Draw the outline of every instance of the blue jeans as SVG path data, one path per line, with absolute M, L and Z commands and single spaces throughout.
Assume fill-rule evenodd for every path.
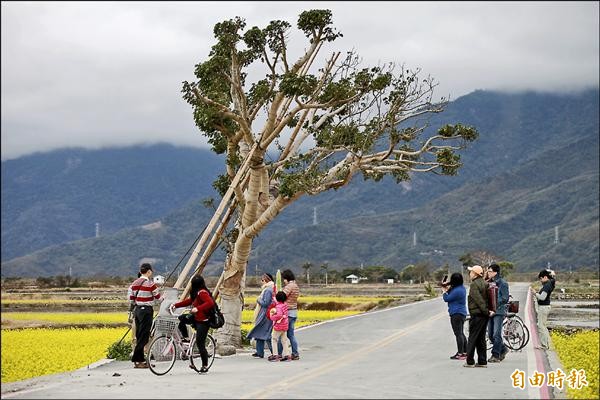
M 272 354 L 273 354 L 271 342 L 271 341 L 270 337 L 268 340 L 255 339 L 256 341 L 256 352 L 259 356 L 264 357 L 264 350 L 265 342 L 267 342 L 267 345 L 271 353 Z
M 291 352 L 293 356 L 299 355 L 298 350 L 298 343 L 295 337 L 294 332 L 294 328 L 297 317 L 293 317 L 289 316 L 288 318 L 289 324 L 287 332 L 287 336 L 290 342 L 291 346 Z M 283 348 L 280 340 L 278 343 L 278 353 L 280 356 L 283 352 Z
M 503 343 L 502 332 L 502 326 L 505 316 L 503 315 L 495 315 L 489 319 L 488 328 L 488 336 L 493 344 L 492 351 L 492 355 L 498 358 L 506 351 L 506 347 Z

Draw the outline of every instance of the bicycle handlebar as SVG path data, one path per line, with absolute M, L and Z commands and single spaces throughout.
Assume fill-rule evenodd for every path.
M 174 312 L 174 308 L 172 308 L 172 307 L 174 303 L 171 303 L 167 308 L 168 311 L 170 315 L 177 317 L 178 317 L 184 313 L 185 309 L 180 313 L 178 314 Z

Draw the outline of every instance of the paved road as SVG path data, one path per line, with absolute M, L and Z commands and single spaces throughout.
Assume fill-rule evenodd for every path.
M 173 370 L 165 376 L 157 377 L 148 370 L 133 369 L 131 363 L 114 361 L 92 368 L 2 385 L 2 398 L 283 398 L 511 398 L 550 398 L 547 388 L 533 388 L 526 384 L 525 389 L 513 388 L 511 374 L 517 369 L 524 371 L 527 379 L 536 370 L 542 372 L 551 371 L 545 353 L 534 349 L 537 337 L 522 352 L 510 352 L 501 364 L 490 364 L 488 368 L 463 368 L 463 361 L 450 360 L 449 356 L 456 350 L 445 303 L 439 298 L 328 322 L 298 330 L 297 334 L 300 344 L 301 360 L 287 363 L 275 363 L 252 358 L 248 352 L 218 359 L 207 375 L 200 375 L 188 368 L 186 361 L 177 361 Z M 531 315 L 526 312 L 529 302 L 526 285 L 513 284 L 510 292 L 521 301 L 520 315 L 527 323 Z

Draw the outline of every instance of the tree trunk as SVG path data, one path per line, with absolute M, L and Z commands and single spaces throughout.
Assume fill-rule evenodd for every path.
M 222 328 L 218 330 L 216 336 L 218 353 L 221 355 L 230 355 L 235 353 L 235 349 L 241 347 L 241 310 L 243 306 L 241 297 L 239 291 L 231 290 L 224 290 L 224 288 L 220 291 L 221 301 L 221 310 L 225 318 L 225 324 Z
M 287 205 L 295 199 L 287 199 L 281 196 L 274 198 L 268 193 L 268 175 L 262 159 L 257 159 L 250 168 L 250 178 L 246 192 L 244 196 L 245 204 L 241 218 L 238 235 L 231 254 L 226 259 L 222 284 L 220 289 L 221 297 L 221 307 L 226 321 L 224 326 L 217 331 L 218 353 L 223 355 L 235 353 L 235 348 L 241 347 L 241 313 L 243 306 L 243 297 L 242 293 L 245 286 L 246 271 L 253 240 L 259 232 L 271 222 Z M 261 200 L 258 195 L 262 195 Z
M 253 235 L 248 235 L 246 229 L 252 225 L 257 219 L 258 199 L 263 180 L 264 166 L 261 160 L 259 165 L 251 166 L 250 173 L 250 179 L 245 196 L 245 204 L 238 236 L 232 253 L 225 263 L 223 284 L 220 290 L 221 296 L 221 306 L 225 319 L 225 324 L 217 333 L 217 339 L 219 354 L 226 355 L 235 353 L 235 349 L 241 347 L 241 313 L 243 306 L 241 291 L 244 286 L 245 272 L 252 245 Z

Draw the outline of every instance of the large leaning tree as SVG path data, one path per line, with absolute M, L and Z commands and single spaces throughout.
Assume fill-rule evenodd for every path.
M 220 288 L 221 304 L 227 323 L 218 333 L 220 344 L 240 346 L 241 293 L 253 240 L 286 207 L 304 195 L 312 195 L 346 186 L 356 174 L 378 182 L 388 174 L 398 182 L 410 180 L 412 174 L 418 172 L 455 175 L 461 164 L 457 152 L 479 136 L 474 128 L 459 124 L 442 126 L 437 132 L 430 132 L 428 116 L 442 111 L 447 101 L 433 102 L 434 81 L 429 78 L 421 79 L 417 73 L 391 64 L 363 67 L 355 51 L 344 53 L 335 51 L 325 54 L 325 48 L 341 36 L 332 26 L 332 13 L 328 10 L 308 10 L 299 15 L 297 27 L 307 39 L 305 49 L 294 56 L 288 44 L 291 25 L 283 20 L 271 21 L 265 28 L 253 27 L 247 30 L 245 20 L 239 17 L 216 24 L 213 31 L 216 41 L 207 59 L 195 66 L 196 82 L 183 82 L 184 99 L 192 106 L 195 122 L 216 153 L 226 154 L 226 173 L 214 182 L 223 195 L 244 163 L 248 163 L 248 178 L 235 184 L 236 218 L 233 240 L 224 267 L 224 279 Z

